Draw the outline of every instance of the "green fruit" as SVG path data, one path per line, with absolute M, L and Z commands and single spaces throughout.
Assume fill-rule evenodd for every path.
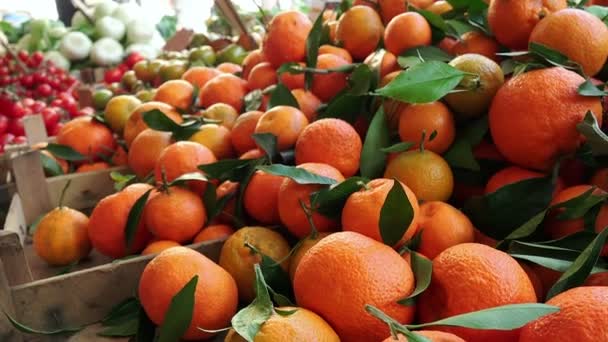
M 200 61 L 204 62 L 207 66 L 211 66 L 215 64 L 216 59 L 216 55 L 213 49 L 209 46 L 203 46 L 198 48 L 192 49 L 189 54 L 189 60 L 192 62 L 196 61 Z
M 102 89 L 95 91 L 93 95 L 93 104 L 95 109 L 100 110 L 104 110 L 105 107 L 108 102 L 113 96 L 113 92 L 108 89 Z
M 178 79 L 180 79 L 187 69 L 186 63 L 179 61 L 171 61 L 161 67 L 160 72 L 161 79 L 164 81 Z
M 133 90 L 137 82 L 139 81 L 134 70 L 130 70 L 126 72 L 125 72 L 122 77 L 121 79 L 121 83 L 126 89 L 130 91 Z
M 201 33 L 195 33 L 190 44 L 190 47 L 199 47 L 204 45 L 209 44 L 210 41 L 208 37 Z
M 145 102 L 149 102 L 153 100 L 155 94 L 155 90 L 139 90 L 135 95 L 140 101 Z
M 248 53 L 244 48 L 239 45 L 235 44 L 230 44 L 219 52 L 217 55 L 217 63 L 223 63 L 227 62 L 241 65 Z

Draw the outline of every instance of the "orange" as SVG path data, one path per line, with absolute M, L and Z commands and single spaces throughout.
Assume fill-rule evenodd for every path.
M 112 258 L 121 258 L 129 254 L 141 251 L 146 245 L 151 236 L 145 227 L 143 218 L 139 223 L 133 241 L 128 251 L 125 240 L 125 229 L 127 222 L 128 215 L 136 201 L 147 191 L 153 188 L 149 185 L 140 183 L 131 185 L 125 188 L 120 192 L 108 196 L 99 201 L 90 215 L 88 229 L 88 235 L 93 247 L 101 253 Z
M 186 189 L 177 186 L 174 186 L 152 193 L 144 209 L 143 218 L 146 226 L 154 236 L 161 239 L 174 241 L 180 243 L 184 243 L 191 240 L 203 227 L 207 218 L 205 207 L 200 196 Z
M 78 118 L 70 121 L 61 128 L 56 138 L 58 144 L 68 146 L 86 157 L 90 161 L 96 161 L 101 159 L 100 156 L 111 156 L 116 146 L 116 143 L 112 132 L 109 128 L 88 116 Z
M 203 145 L 210 149 L 217 158 L 218 159 L 223 159 L 232 157 L 234 153 L 232 146 L 230 130 L 226 127 L 215 124 L 205 124 L 200 127 L 198 131 L 189 138 L 189 140 Z
M 305 115 L 298 109 L 289 106 L 276 106 L 264 113 L 260 118 L 255 128 L 255 133 L 269 133 L 274 134 L 277 138 L 278 150 L 286 150 L 295 145 L 298 138 L 309 122 Z
M 416 143 L 413 148 L 419 148 L 421 138 L 424 131 L 425 135 L 424 148 L 439 154 L 446 152 L 454 141 L 456 128 L 453 115 L 447 106 L 438 101 L 424 104 L 414 104 L 407 106 L 400 111 L 399 118 L 399 134 L 402 141 L 407 141 Z M 433 132 L 437 132 L 433 140 L 429 141 Z
M 290 247 L 284 238 L 278 233 L 267 228 L 259 227 L 244 227 L 238 230 L 227 239 L 222 247 L 219 260 L 219 265 L 231 274 L 236 281 L 241 300 L 248 302 L 255 298 L 254 287 L 255 276 L 254 269 L 254 264 L 261 262 L 261 256 L 250 249 L 244 243 L 248 243 L 255 247 L 259 252 L 268 256 L 276 262 L 280 262 L 281 268 L 287 272 L 289 261 L 289 257 Z
M 263 41 L 262 51 L 273 67 L 278 68 L 283 64 L 289 62 L 298 62 L 304 59 L 306 51 L 306 41 L 309 33 L 312 28 L 312 24 L 308 17 L 302 13 L 297 11 L 287 11 L 275 15 L 268 24 L 267 31 Z
M 382 242 L 379 224 L 381 210 L 388 194 L 394 184 L 394 180 L 379 178 L 371 181 L 362 189 L 350 195 L 345 204 L 342 211 L 342 229 L 345 231 L 353 231 L 364 235 L 378 241 Z M 417 199 L 413 192 L 406 186 L 402 183 L 400 183 L 409 200 L 413 210 L 413 218 L 405 233 L 401 239 L 397 244 L 401 244 L 412 238 L 417 231 L 418 227 L 419 208 Z
M 212 151 L 203 145 L 194 142 L 184 141 L 180 141 L 170 145 L 163 149 L 155 163 L 154 172 L 155 179 L 157 183 L 161 183 L 165 179 L 168 183 L 183 175 L 189 173 L 197 172 L 202 173 L 198 168 L 199 165 L 209 164 L 218 161 Z M 205 183 L 198 181 L 191 181 L 188 184 L 192 190 L 202 194 L 205 188 Z
M 459 42 L 455 39 L 451 37 L 445 37 L 437 44 L 437 48 L 438 47 L 449 54 L 453 54 L 453 49 L 455 45 Z
M 231 226 L 223 224 L 219 224 L 217 225 L 210 225 L 202 229 L 195 237 L 193 241 L 195 243 L 199 243 L 205 241 L 210 241 L 222 239 L 225 239 L 235 232 Z
M 545 174 L 525 169 L 515 166 L 511 166 L 500 171 L 493 175 L 488 181 L 484 190 L 485 194 L 492 193 L 507 185 L 528 179 L 545 177 Z M 554 191 L 554 195 L 560 192 L 564 188 L 564 184 L 562 180 L 558 178 L 556 186 Z
M 390 334 L 388 326 L 365 311 L 365 305 L 373 305 L 401 323 L 409 323 L 413 321 L 414 307 L 399 305 L 397 301 L 408 296 L 414 290 L 415 282 L 411 268 L 401 256 L 388 246 L 355 232 L 338 232 L 322 239 L 303 256 L 296 270 L 294 280 L 294 290 L 297 303 L 301 306 L 319 314 L 333 327 L 343 341 L 380 341 Z
M 124 132 L 124 138 L 128 147 L 130 147 L 132 142 L 137 136 L 140 133 L 147 128 L 149 128 L 143 119 L 143 114 L 149 111 L 157 109 L 162 112 L 173 121 L 177 123 L 182 123 L 183 120 L 180 114 L 171 106 L 162 102 L 150 102 L 144 103 L 137 107 L 131 114 L 125 125 Z
M 394 17 L 407 11 L 407 5 L 405 2 L 398 0 L 378 0 L 379 11 L 382 17 L 385 24 L 389 23 Z M 408 3 L 413 6 L 419 8 L 423 9 L 427 7 L 432 4 L 433 0 L 409 0 Z
M 268 87 L 277 83 L 277 74 L 275 70 L 269 62 L 263 62 L 256 65 L 251 71 L 247 79 L 248 83 L 248 88 L 251 90 L 260 89 L 262 90 Z
M 240 72 L 242 72 L 242 68 L 240 65 L 233 63 L 229 62 L 225 62 L 220 64 L 216 67 L 218 71 L 229 74 L 236 74 Z
M 312 341 L 339 342 L 340 340 L 338 336 L 328 323 L 315 313 L 306 309 L 293 307 L 280 307 L 276 309 L 289 312 L 296 311 L 288 315 L 282 315 L 274 312 L 270 318 L 263 324 L 253 340 L 255 342 L 273 342 L 280 341 L 284 342 L 291 341 Z M 231 329 L 223 342 L 244 342 L 246 340 L 236 333 L 235 329 Z
M 214 68 L 202 66 L 195 66 L 190 68 L 182 75 L 181 79 L 186 81 L 200 89 L 210 80 L 217 76 L 221 74 L 221 72 Z
M 507 0 L 492 0 L 489 7 L 487 19 L 491 30 L 494 34 L 498 42 L 511 49 L 518 50 L 526 50 L 528 45 L 528 40 L 533 29 L 542 18 L 556 11 L 567 8 L 567 0 L 539 0 L 529 1 Z
M 280 220 L 278 209 L 278 193 L 285 177 L 265 173 L 261 171 L 256 171 L 248 183 L 244 193 L 243 202 L 244 207 L 249 216 L 263 224 L 269 225 L 274 224 L 278 224 Z
M 256 159 L 261 158 L 265 156 L 265 153 L 261 150 L 257 148 L 255 148 L 244 153 L 238 158 L 241 159 Z
M 80 165 L 76 170 L 75 173 L 82 173 L 103 170 L 107 169 L 111 167 L 111 165 L 106 162 L 94 162 L 96 163 L 84 164 Z
M 324 44 L 326 45 L 321 45 L 318 50 L 318 55 L 325 54 L 333 54 L 339 57 L 340 57 L 349 63 L 353 63 L 353 58 L 349 52 L 349 51 L 343 48 L 337 47 L 332 45 Z
M 260 111 L 252 111 L 241 114 L 237 117 L 232 128 L 230 136 L 232 145 L 236 152 L 240 154 L 244 153 L 256 147 L 256 143 L 251 136 L 254 132 L 257 124 L 260 118 L 264 113 Z
M 87 229 L 89 222 L 89 218 L 79 211 L 66 207 L 58 207 L 43 216 L 39 222 L 33 237 L 33 241 L 34 249 L 37 255 L 49 264 L 55 266 L 61 266 L 73 264 L 86 257 L 91 252 L 91 243 L 87 234 Z
M 422 330 L 418 331 L 414 331 L 414 333 L 425 337 L 432 342 L 466 342 L 463 339 L 453 334 L 440 331 L 428 330 Z M 406 342 L 409 340 L 404 336 L 399 333 L 397 341 L 391 336 L 384 340 L 383 342 L 391 342 L 393 341 Z
M 384 27 L 381 18 L 375 10 L 367 6 L 353 6 L 342 15 L 339 20 L 337 30 L 337 39 L 355 60 L 362 60 L 376 49 L 382 37 Z
M 311 92 L 304 89 L 293 89 L 291 92 L 294 97 L 298 103 L 299 108 L 305 115 L 309 121 L 313 121 L 316 117 L 318 108 L 321 106 L 322 102 Z
M 440 156 L 432 151 L 424 150 L 423 152 L 415 151 L 402 152 L 389 162 L 384 174 L 384 178 L 395 178 L 408 186 L 414 193 L 419 200 L 428 201 L 447 201 L 450 197 L 453 191 L 454 185 L 452 170 L 445 160 Z
M 441 15 L 450 11 L 454 9 L 453 8 L 449 2 L 442 0 L 438 0 L 429 5 L 424 9 L 438 15 Z
M 306 207 L 310 207 L 310 194 L 321 189 L 323 186 L 310 184 L 299 184 L 289 178 L 284 180 L 280 188 L 278 196 L 278 206 L 280 219 L 284 226 L 294 235 L 299 238 L 309 235 L 312 229 L 301 206 L 300 202 L 301 200 Z M 338 183 L 344 180 L 344 176 L 336 169 L 330 165 L 317 163 L 307 163 L 296 166 L 315 174 L 336 180 Z M 312 220 L 317 230 L 321 232 L 332 231 L 337 226 L 337 222 L 318 213 L 312 212 Z
M 239 183 L 234 182 L 230 181 L 225 181 L 216 188 L 216 199 L 220 200 L 226 197 L 231 196 L 227 201 L 219 215 L 211 222 L 208 224 L 224 223 L 234 225 L 235 223 L 233 218 L 234 218 L 236 206 L 236 193 L 239 187 Z
M 243 99 L 247 92 L 246 81 L 238 77 L 231 74 L 222 74 L 212 79 L 200 90 L 199 97 L 200 105 L 206 108 L 216 103 L 224 103 L 232 106 L 237 112 L 241 112 L 243 105 Z
M 373 52 L 365 59 L 364 63 L 372 65 L 372 60 L 375 58 L 377 53 L 381 53 L 383 54 L 379 64 L 380 79 L 393 72 L 398 71 L 401 69 L 398 63 L 395 55 L 388 51 L 384 50 L 378 50 L 380 51 Z M 388 83 L 387 81 L 384 85 Z
M 157 89 L 153 100 L 169 104 L 170 105 L 179 110 L 186 111 L 191 107 L 193 100 L 194 86 L 185 80 L 170 80 L 160 85 Z
M 545 230 L 552 239 L 557 239 L 585 230 L 585 219 L 583 218 L 565 220 L 561 220 L 556 217 L 565 209 L 559 208 L 551 211 L 545 224 Z M 577 197 L 593 188 L 589 185 L 579 185 L 564 189 L 554 197 L 550 204 L 552 207 Z M 597 215 L 594 226 L 595 232 L 600 233 L 608 224 L 608 204 L 604 204 Z M 606 194 L 601 190 L 596 188 L 593 195 L 601 195 Z M 602 252 L 603 256 L 608 255 L 608 244 L 606 244 Z
M 492 103 L 489 114 L 489 125 L 493 140 L 500 152 L 510 161 L 522 167 L 543 171 L 549 171 L 558 157 L 574 152 L 585 139 L 576 128 L 577 124 L 582 121 L 587 111 L 591 110 L 595 114 L 600 126 L 602 121 L 602 106 L 599 98 L 581 96 L 577 92 L 578 86 L 584 82 L 584 78 L 574 72 L 558 67 L 531 71 L 512 78 L 499 89 Z
M 581 9 L 563 9 L 548 16 L 536 25 L 530 36 L 530 42 L 538 43 L 558 51 L 567 56 L 573 61 L 579 63 L 582 67 L 585 74 L 589 76 L 594 76 L 601 70 L 608 56 L 608 29 L 604 23 L 599 18 L 592 14 Z
M 69 165 L 67 161 L 63 159 L 57 158 L 49 152 L 46 150 L 41 150 L 40 153 L 45 155 L 50 158 L 56 161 L 63 173 L 63 174 L 67 174 L 69 171 Z
M 206 119 L 218 121 L 220 125 L 224 126 L 231 130 L 239 114 L 232 106 L 222 103 L 216 103 L 207 108 L 202 114 L 202 117 Z
M 250 73 L 253 68 L 254 67 L 259 64 L 266 61 L 266 58 L 260 48 L 252 51 L 247 55 L 243 61 L 242 66 L 242 76 L 244 79 L 248 79 Z
M 337 72 L 332 72 L 328 74 L 314 74 L 312 87 L 311 91 L 323 102 L 327 102 L 334 98 L 339 92 L 347 86 L 347 79 L 345 73 Z M 340 57 L 333 54 L 323 54 L 318 56 L 316 68 L 321 69 L 332 69 L 350 64 Z
M 524 262 L 518 261 L 523 270 L 525 271 L 529 278 L 534 288 L 537 299 L 541 300 L 545 297 L 544 286 L 542 281 L 540 277 L 534 269 L 530 266 Z
M 362 145 L 361 138 L 353 127 L 347 122 L 340 119 L 328 118 L 316 121 L 305 127 L 301 133 L 296 143 L 295 150 L 295 155 L 296 165 L 307 163 L 324 163 L 333 166 L 346 177 L 352 176 L 358 172 L 359 168 Z
M 577 287 L 562 293 L 550 299 L 546 304 L 559 307 L 559 311 L 542 317 L 526 325 L 522 330 L 521 336 L 519 341 L 523 342 L 544 341 L 578 341 L 583 342 L 604 341 L 608 335 L 608 286 L 594 286 L 592 287 Z
M 280 74 L 280 82 L 285 85 L 288 89 L 292 90 L 293 89 L 304 88 L 305 86 L 305 75 L 304 73 L 298 74 L 292 74 L 288 72 L 284 72 Z M 304 67 L 306 65 L 303 63 L 299 63 L 300 65 Z
M 442 252 L 450 247 L 463 243 L 473 242 L 475 237 L 475 229 L 467 216 L 449 204 L 437 201 L 432 201 L 421 204 L 418 222 L 419 226 L 417 230 L 421 231 L 421 241 L 417 251 L 430 259 L 433 259 Z
M 493 39 L 478 31 L 469 31 L 471 32 L 464 33 L 452 48 L 452 53 L 458 56 L 469 53 L 474 53 L 482 55 L 495 61 L 500 61 L 500 57 L 495 54 L 499 52 L 499 44 Z
M 608 286 L 608 272 L 604 271 L 605 272 L 601 272 L 589 275 L 583 286 Z
M 290 278 L 293 284 L 293 282 L 296 270 L 301 260 L 308 251 L 322 239 L 331 234 L 327 232 L 322 233 L 318 233 L 313 239 L 312 235 L 306 237 L 302 239 L 293 252 L 290 258 L 289 273 Z
M 150 242 L 146 247 L 141 253 L 141 255 L 159 254 L 161 252 L 170 248 L 182 246 L 180 244 L 170 240 L 155 240 L 157 241 Z
M 210 330 L 221 329 L 229 325 L 232 317 L 236 312 L 238 303 L 237 289 L 234 279 L 227 272 L 205 256 L 195 251 L 185 247 L 176 247 L 163 251 L 147 264 L 142 273 L 138 288 L 138 297 L 148 317 L 158 326 L 162 323 L 173 298 L 194 276 L 198 276 L 194 297 L 194 305 L 192 319 L 188 329 L 182 338 L 186 340 L 194 340 L 207 339 L 215 334 L 204 332 L 198 328 Z
M 398 129 L 401 112 L 403 111 L 405 107 L 409 106 L 409 104 L 396 100 L 388 99 L 384 101 L 383 107 L 387 121 L 388 119 L 388 124 L 391 131 L 397 131 Z M 389 73 L 383 77 L 380 82 L 380 87 L 384 87 L 395 79 L 401 72 L 401 70 L 397 70 Z
M 104 119 L 113 131 L 120 134 L 123 130 L 126 122 L 134 109 L 142 103 L 138 98 L 132 95 L 119 95 L 111 98 L 107 103 L 103 115 Z
M 431 45 L 431 27 L 423 16 L 415 12 L 407 12 L 395 16 L 388 24 L 384 32 L 384 40 L 385 48 L 392 53 L 397 56 L 409 49 L 414 47 Z
M 327 27 L 329 39 L 329 42 L 333 44 L 337 42 L 337 31 L 338 21 L 336 20 L 331 20 L 326 22 L 325 27 Z
M 112 155 L 111 164 L 115 166 L 126 166 L 128 163 L 128 155 L 124 147 L 120 145 L 118 145 L 113 156 Z
M 421 294 L 417 303 L 419 318 L 422 323 L 429 322 L 448 317 L 503 305 L 536 302 L 536 294 L 528 276 L 515 259 L 503 252 L 481 244 L 473 243 L 462 243 L 449 248 L 440 253 L 433 261 L 432 279 L 429 288 Z M 479 330 L 466 328 L 442 327 L 438 330 L 454 333 L 469 342 L 494 341 L 517 341 L 519 330 L 504 331 L 494 330 Z
M 128 153 L 128 164 L 131 169 L 140 179 L 143 179 L 153 172 L 157 161 L 164 149 L 172 143 L 171 132 L 163 132 L 147 129 L 142 132 L 133 140 Z
M 603 168 L 596 170 L 592 177 L 589 184 L 595 186 L 604 191 L 608 192 L 608 168 Z

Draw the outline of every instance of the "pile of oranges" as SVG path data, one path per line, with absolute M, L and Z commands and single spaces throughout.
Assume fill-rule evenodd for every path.
M 185 341 L 209 338 L 233 323 L 225 341 L 608 341 L 608 286 L 606 230 L 608 223 L 608 166 L 602 158 L 608 138 L 601 132 L 604 113 L 602 100 L 608 54 L 608 27 L 596 14 L 608 12 L 604 7 L 569 6 L 567 0 L 505 0 L 447 1 L 355 0 L 351 8 L 325 12 L 315 23 L 298 11 L 279 12 L 269 23 L 262 47 L 251 52 L 241 65 L 190 68 L 181 79 L 164 82 L 157 90 L 152 101 L 143 103 L 130 94 L 110 99 L 103 118 L 77 118 L 63 127 L 57 141 L 94 160 L 101 155 L 119 155 L 135 175 L 124 189 L 99 201 L 89 217 L 68 208 L 58 208 L 42 219 L 33 238 L 37 252 L 52 265 L 66 265 L 87 256 L 91 247 L 112 258 L 159 253 L 144 269 L 137 296 L 150 320 L 162 326 L 174 297 L 197 275 L 192 318 L 182 337 Z M 505 329 L 492 313 L 476 324 L 427 324 L 484 309 L 543 302 L 552 310 Z M 182 245 L 226 238 L 217 263 Z M 563 258 L 512 250 L 513 245 L 542 251 L 545 245 L 563 253 Z M 271 293 L 275 304 L 261 320 L 262 303 Z M 366 86 L 357 81 L 365 64 L 371 75 Z M 536 207 L 521 209 L 522 202 Z

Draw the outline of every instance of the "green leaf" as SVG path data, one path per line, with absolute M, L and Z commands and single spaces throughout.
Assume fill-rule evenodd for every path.
M 431 26 L 433 28 L 435 28 L 440 31 L 445 33 L 448 29 L 448 27 L 444 20 L 441 16 L 427 10 L 419 9 L 413 6 L 408 6 L 408 10 L 412 10 L 418 13 L 424 17 Z
M 247 341 L 252 342 L 262 326 L 273 314 L 273 306 L 268 292 L 267 285 L 264 279 L 261 268 L 259 264 L 255 264 L 254 269 L 256 277 L 255 288 L 256 286 L 256 297 L 249 305 L 238 312 L 231 320 L 232 326 L 239 335 L 247 340 Z
M 268 109 L 281 105 L 294 107 L 299 109 L 299 105 L 296 99 L 291 92 L 286 86 L 279 82 L 276 85 L 270 97 L 268 104 Z
M 245 95 L 244 100 L 245 112 L 258 110 L 261 106 L 263 97 L 263 92 L 259 89 L 257 89 L 252 91 Z
M 395 336 L 399 333 L 403 334 L 404 336 L 408 337 L 408 341 L 410 341 L 410 337 L 412 334 L 410 330 L 405 326 L 400 323 L 379 309 L 371 305 L 367 304 L 366 303 L 365 308 L 366 312 L 388 325 L 391 331 L 391 335 Z M 417 341 L 431 341 L 422 339 Z M 423 337 L 418 335 L 416 336 Z M 416 338 L 415 336 L 412 338 Z
M 583 121 L 577 124 L 577 129 L 580 133 L 586 137 L 587 143 L 591 148 L 594 155 L 608 155 L 608 137 L 601 129 L 594 114 L 590 111 L 588 111 L 585 116 Z
M 242 181 L 245 177 L 249 168 L 254 164 L 260 162 L 256 159 L 252 160 L 228 159 L 220 160 L 214 163 L 199 165 L 198 168 L 205 173 L 208 179 L 217 179 L 221 181 L 228 180 L 238 182 Z
M 357 117 L 361 110 L 361 109 L 366 107 L 368 102 L 369 96 L 351 95 L 348 90 L 344 90 L 330 100 L 324 110 L 319 110 L 317 117 L 317 119 L 330 118 L 338 118 L 346 121 L 352 124 L 356 121 Z
M 584 9 L 588 12 L 594 15 L 604 22 L 604 23 L 608 23 L 608 7 L 602 6 L 592 5 L 594 6 L 585 7 Z
M 552 206 L 556 209 L 559 208 L 564 210 L 558 214 L 557 219 L 562 220 L 568 220 L 582 218 L 592 208 L 608 199 L 608 194 L 598 196 L 593 194 L 597 189 L 594 187 L 580 195 L 565 202 Z
M 271 165 L 261 165 L 257 167 L 257 169 L 267 173 L 279 176 L 283 176 L 291 179 L 299 184 L 311 184 L 330 185 L 338 183 L 336 180 L 326 177 L 314 174 L 302 168 L 301 168 L 279 164 L 275 164 Z
M 153 189 L 150 189 L 143 194 L 134 204 L 129 212 L 125 229 L 125 243 L 128 251 L 130 250 L 138 228 L 143 214 L 144 208 L 150 195 Z
M 53 143 L 49 143 L 45 148 L 45 150 L 49 151 L 52 155 L 58 158 L 70 161 L 82 161 L 87 160 L 87 157 L 78 152 L 70 147 L 66 145 L 62 145 Z
M 351 8 L 353 4 L 353 0 L 342 0 L 336 9 L 336 17 L 338 20 L 341 16 L 343 14 Z
M 321 38 L 323 31 L 323 16 L 325 9 L 325 8 L 319 13 L 317 18 L 313 24 L 311 31 L 310 31 L 306 41 L 306 63 L 307 67 L 311 68 L 315 68 L 317 63 L 318 51 L 321 44 Z M 305 81 L 306 89 L 310 89 L 312 85 L 313 75 L 310 73 L 305 73 Z
M 586 230 L 583 230 L 566 236 L 562 238 L 548 241 L 537 242 L 537 244 L 568 249 L 573 250 L 582 251 L 597 237 L 597 233 Z
M 492 193 L 482 196 L 475 196 L 465 203 L 463 211 L 471 220 L 476 228 L 491 237 L 500 240 L 508 236 L 538 213 L 548 208 L 554 189 L 554 185 L 551 177 L 537 178 L 529 179 L 507 185 Z
M 339 218 L 345 203 L 350 195 L 364 187 L 369 180 L 362 177 L 352 177 L 340 183 L 331 187 L 322 189 L 311 194 L 310 199 L 311 206 L 313 210 L 327 217 L 334 218 Z
M 402 185 L 398 180 L 394 180 L 393 186 L 387 195 L 380 212 L 380 219 L 379 223 L 380 233 L 384 243 L 390 246 L 393 246 L 398 243 L 407 231 L 414 217 L 414 212 L 411 204 Z
M 547 300 L 566 290 L 582 285 L 592 271 L 600 256 L 601 252 L 608 237 L 608 227 L 603 229 L 603 230 L 592 242 L 576 259 L 572 264 L 549 290 L 547 294 Z
M 257 146 L 261 148 L 266 154 L 269 162 L 277 161 L 282 156 L 280 156 L 277 144 L 277 138 L 274 134 L 270 133 L 256 133 L 252 135 L 253 140 L 256 142 Z
M 444 158 L 448 163 L 452 167 L 465 169 L 475 171 L 480 171 L 480 166 L 475 157 L 473 153 L 473 148 L 471 144 L 464 138 L 458 138 L 451 146 L 448 151 L 444 154 Z
M 195 133 L 198 132 L 199 127 L 203 124 L 199 121 L 193 121 L 185 122 L 181 125 L 175 122 L 161 111 L 157 109 L 155 109 L 143 113 L 143 121 L 147 124 L 149 128 L 160 131 L 171 132 L 176 140 L 183 140 L 187 139 Z
M 167 40 L 174 36 L 177 30 L 177 16 L 164 15 L 156 26 L 156 28 L 162 36 L 164 40 Z
M 106 327 L 97 334 L 98 336 L 109 337 L 128 337 L 136 335 L 139 327 L 138 316 L 136 316 L 117 322 L 114 324 Z
M 3 312 L 13 327 L 19 331 L 27 334 L 42 335 L 50 336 L 61 335 L 77 332 L 83 329 L 83 327 L 67 328 L 63 328 L 52 330 L 39 330 L 31 328 L 25 325 L 18 322 L 10 315 L 6 312 Z
M 367 94 L 371 87 L 373 78 L 373 73 L 370 67 L 366 64 L 358 64 L 354 69 L 348 78 L 349 87 L 348 90 L 348 94 L 358 96 Z
M 172 299 L 161 326 L 159 327 L 160 331 L 159 335 L 158 342 L 178 342 L 187 330 L 191 322 L 194 309 L 195 297 L 195 293 L 198 281 L 198 275 L 192 276 L 192 278 Z
M 128 174 L 124 175 L 119 172 L 115 171 L 114 171 L 110 173 L 110 177 L 114 182 L 114 188 L 116 191 L 120 191 L 137 179 L 136 175 L 132 174 Z
M 450 35 L 456 38 L 460 38 L 463 34 L 468 33 L 466 32 L 476 31 L 476 28 L 472 25 L 468 23 L 464 22 L 460 20 L 450 19 L 446 19 L 445 23 L 448 29 L 446 33 L 450 32 Z
M 57 176 L 65 174 L 64 173 L 61 167 L 56 160 L 43 153 L 40 153 L 41 162 L 43 167 L 44 172 L 48 177 L 52 177 Z
M 130 297 L 120 303 L 111 309 L 111 311 L 106 315 L 102 321 L 103 326 L 112 325 L 118 323 L 123 320 L 128 319 L 133 317 L 137 318 L 139 314 L 141 307 L 140 303 L 136 297 Z
M 178 177 L 172 181 L 168 183 L 168 186 L 172 186 L 183 185 L 188 182 L 191 181 L 199 181 L 206 182 L 209 180 L 208 179 L 205 175 L 200 172 L 191 172 L 182 175 Z
M 543 210 L 526 222 L 516 229 L 505 238 L 505 240 L 512 240 L 525 238 L 535 233 L 537 228 L 543 221 L 546 215 L 548 210 Z
M 416 143 L 406 141 L 404 142 L 400 142 L 398 143 L 385 148 L 380 149 L 380 151 L 387 153 L 398 153 L 407 151 L 411 149 L 415 144 Z
M 564 272 L 570 268 L 575 260 L 580 256 L 581 251 L 555 246 L 548 244 L 534 243 L 518 241 L 512 241 L 509 245 L 507 252 L 515 258 L 526 260 L 559 272 Z M 600 259 L 592 269 L 592 273 L 602 272 L 608 268 L 608 264 Z
M 390 133 L 387 120 L 382 105 L 380 107 L 373 118 L 368 129 L 363 146 L 360 163 L 360 170 L 361 176 L 371 179 L 380 177 L 384 171 L 386 163 L 386 154 L 380 150 L 387 147 L 390 145 Z
M 280 303 L 276 303 L 281 306 L 290 305 L 282 303 L 286 298 L 291 304 L 291 300 L 287 299 L 293 297 L 293 293 L 291 283 L 289 276 L 277 261 L 262 252 L 256 247 L 249 242 L 245 242 L 245 246 L 250 249 L 253 253 L 258 254 L 261 258 L 261 262 L 259 263 L 264 279 L 273 295 Z
M 280 315 L 286 317 L 291 315 L 297 312 L 298 310 L 299 309 L 287 310 L 282 310 L 275 308 L 275 312 Z
M 426 103 L 435 101 L 446 95 L 458 85 L 464 76 L 463 72 L 445 63 L 437 61 L 429 61 L 414 66 L 405 71 L 400 73 L 396 78 L 384 87 L 377 90 L 375 94 L 396 99 L 403 102 L 414 103 Z
M 529 51 L 551 65 L 563 67 L 567 69 L 574 70 L 581 70 L 581 66 L 579 64 L 568 59 L 568 57 L 560 52 L 549 47 L 538 43 L 530 42 L 529 45 Z
M 149 318 L 145 312 L 145 311 L 142 307 L 139 312 L 138 329 L 135 338 L 134 337 L 135 342 L 149 342 L 154 340 L 156 330 L 156 326 L 154 324 Z
M 414 304 L 414 299 L 428 288 L 429 284 L 430 285 L 432 273 L 432 261 L 422 256 L 418 253 L 414 251 L 410 251 L 411 257 L 411 266 L 414 273 L 414 278 L 416 281 L 416 286 L 413 292 L 409 296 L 398 301 L 399 304 L 409 306 Z
M 482 310 L 458 315 L 439 320 L 434 322 L 414 325 L 407 325 L 410 329 L 415 329 L 439 326 L 448 326 L 490 330 L 511 330 L 519 328 L 543 316 L 559 311 L 559 307 L 536 303 L 531 303 L 527 304 L 514 304 L 501 306 Z
M 579 86 L 578 91 L 579 95 L 585 96 L 596 97 L 600 97 L 608 95 L 608 92 L 604 91 L 604 90 L 597 87 L 591 80 L 591 79 L 588 78 Z

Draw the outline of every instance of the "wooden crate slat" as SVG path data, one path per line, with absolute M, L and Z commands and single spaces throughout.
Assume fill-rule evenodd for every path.
M 4 230 L 0 230 L 0 259 L 3 265 L 5 274 L 9 284 L 12 286 L 27 283 L 33 281 L 33 277 L 25 254 L 20 236 L 15 232 Z
M 18 192 L 20 193 L 21 202 L 24 214 L 25 220 L 28 225 L 34 222 L 40 215 L 49 211 L 53 208 L 50 198 L 46 180 L 43 169 L 39 151 L 30 151 L 12 159 L 12 167 Z

